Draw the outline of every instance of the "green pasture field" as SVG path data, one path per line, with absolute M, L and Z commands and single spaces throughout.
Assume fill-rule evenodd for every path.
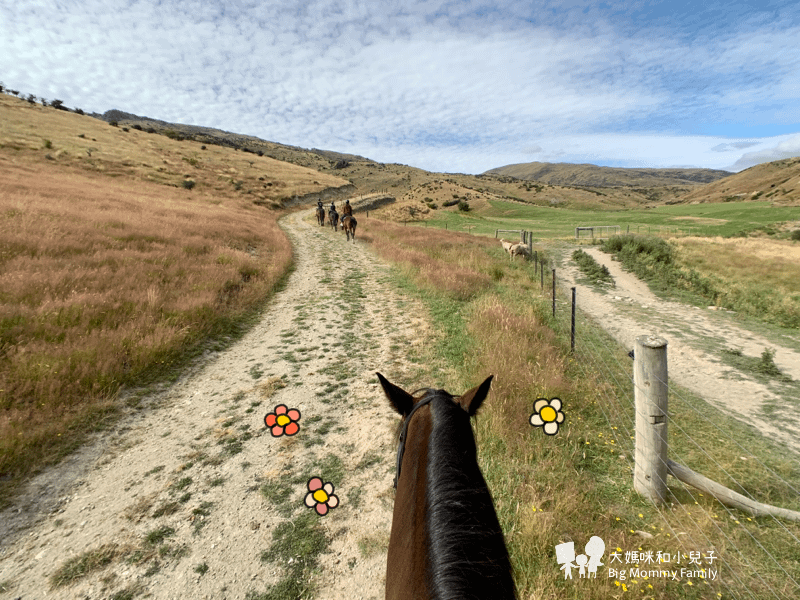
M 438 211 L 423 226 L 440 228 L 494 237 L 496 229 L 523 229 L 533 231 L 534 237 L 539 239 L 574 238 L 576 226 L 620 225 L 622 233 L 658 233 L 683 235 L 728 237 L 771 228 L 781 223 L 800 220 L 800 207 L 777 207 L 768 202 L 736 202 L 662 206 L 654 208 L 613 211 L 599 210 L 578 210 L 562 208 L 533 206 L 520 203 L 501 201 L 488 201 L 491 208 L 466 212 Z

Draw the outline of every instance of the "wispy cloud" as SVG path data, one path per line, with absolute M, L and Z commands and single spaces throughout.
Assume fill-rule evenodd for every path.
M 161 119 L 212 126 L 286 143 L 357 153 L 387 162 L 404 162 L 433 170 L 479 172 L 499 165 L 533 159 L 658 166 L 687 165 L 714 167 L 736 165 L 747 156 L 765 156 L 778 125 L 788 134 L 800 130 L 800 93 L 798 89 L 800 12 L 788 1 L 766 12 L 740 4 L 734 9 L 708 5 L 700 10 L 688 3 L 612 3 L 600 9 L 590 2 L 420 2 L 288 1 L 279 3 L 140 0 L 128 2 L 32 0 L 0 6 L 0 78 L 9 85 L 97 112 L 116 108 Z M 735 126 L 746 123 L 770 125 L 770 135 L 740 136 Z

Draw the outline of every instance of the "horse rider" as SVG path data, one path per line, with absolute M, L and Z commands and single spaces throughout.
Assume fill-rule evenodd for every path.
M 348 201 L 347 199 L 343 208 L 343 216 L 352 216 L 353 211 L 349 201 L 349 198 Z
M 330 207 L 329 212 L 337 213 L 336 209 L 334 201 L 332 201 Z
M 323 209 L 324 211 L 323 203 L 321 199 L 318 199 L 317 204 L 319 209 Z

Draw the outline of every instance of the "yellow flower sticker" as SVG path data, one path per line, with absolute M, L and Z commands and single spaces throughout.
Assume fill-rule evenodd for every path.
M 553 398 L 550 400 L 543 398 L 538 398 L 534 404 L 533 409 L 534 413 L 530 416 L 530 424 L 535 427 L 543 427 L 544 433 L 551 436 L 558 434 L 560 424 L 564 422 L 565 416 L 561 410 L 562 406 L 562 401 L 558 398 Z

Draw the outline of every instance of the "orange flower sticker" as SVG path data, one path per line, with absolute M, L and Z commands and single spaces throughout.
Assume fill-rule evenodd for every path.
M 265 424 L 271 431 L 273 437 L 279 437 L 283 435 L 291 436 L 296 434 L 299 430 L 298 422 L 301 416 L 300 411 L 296 409 L 288 409 L 285 405 L 281 404 L 276 407 L 274 412 L 266 415 L 264 420 Z

